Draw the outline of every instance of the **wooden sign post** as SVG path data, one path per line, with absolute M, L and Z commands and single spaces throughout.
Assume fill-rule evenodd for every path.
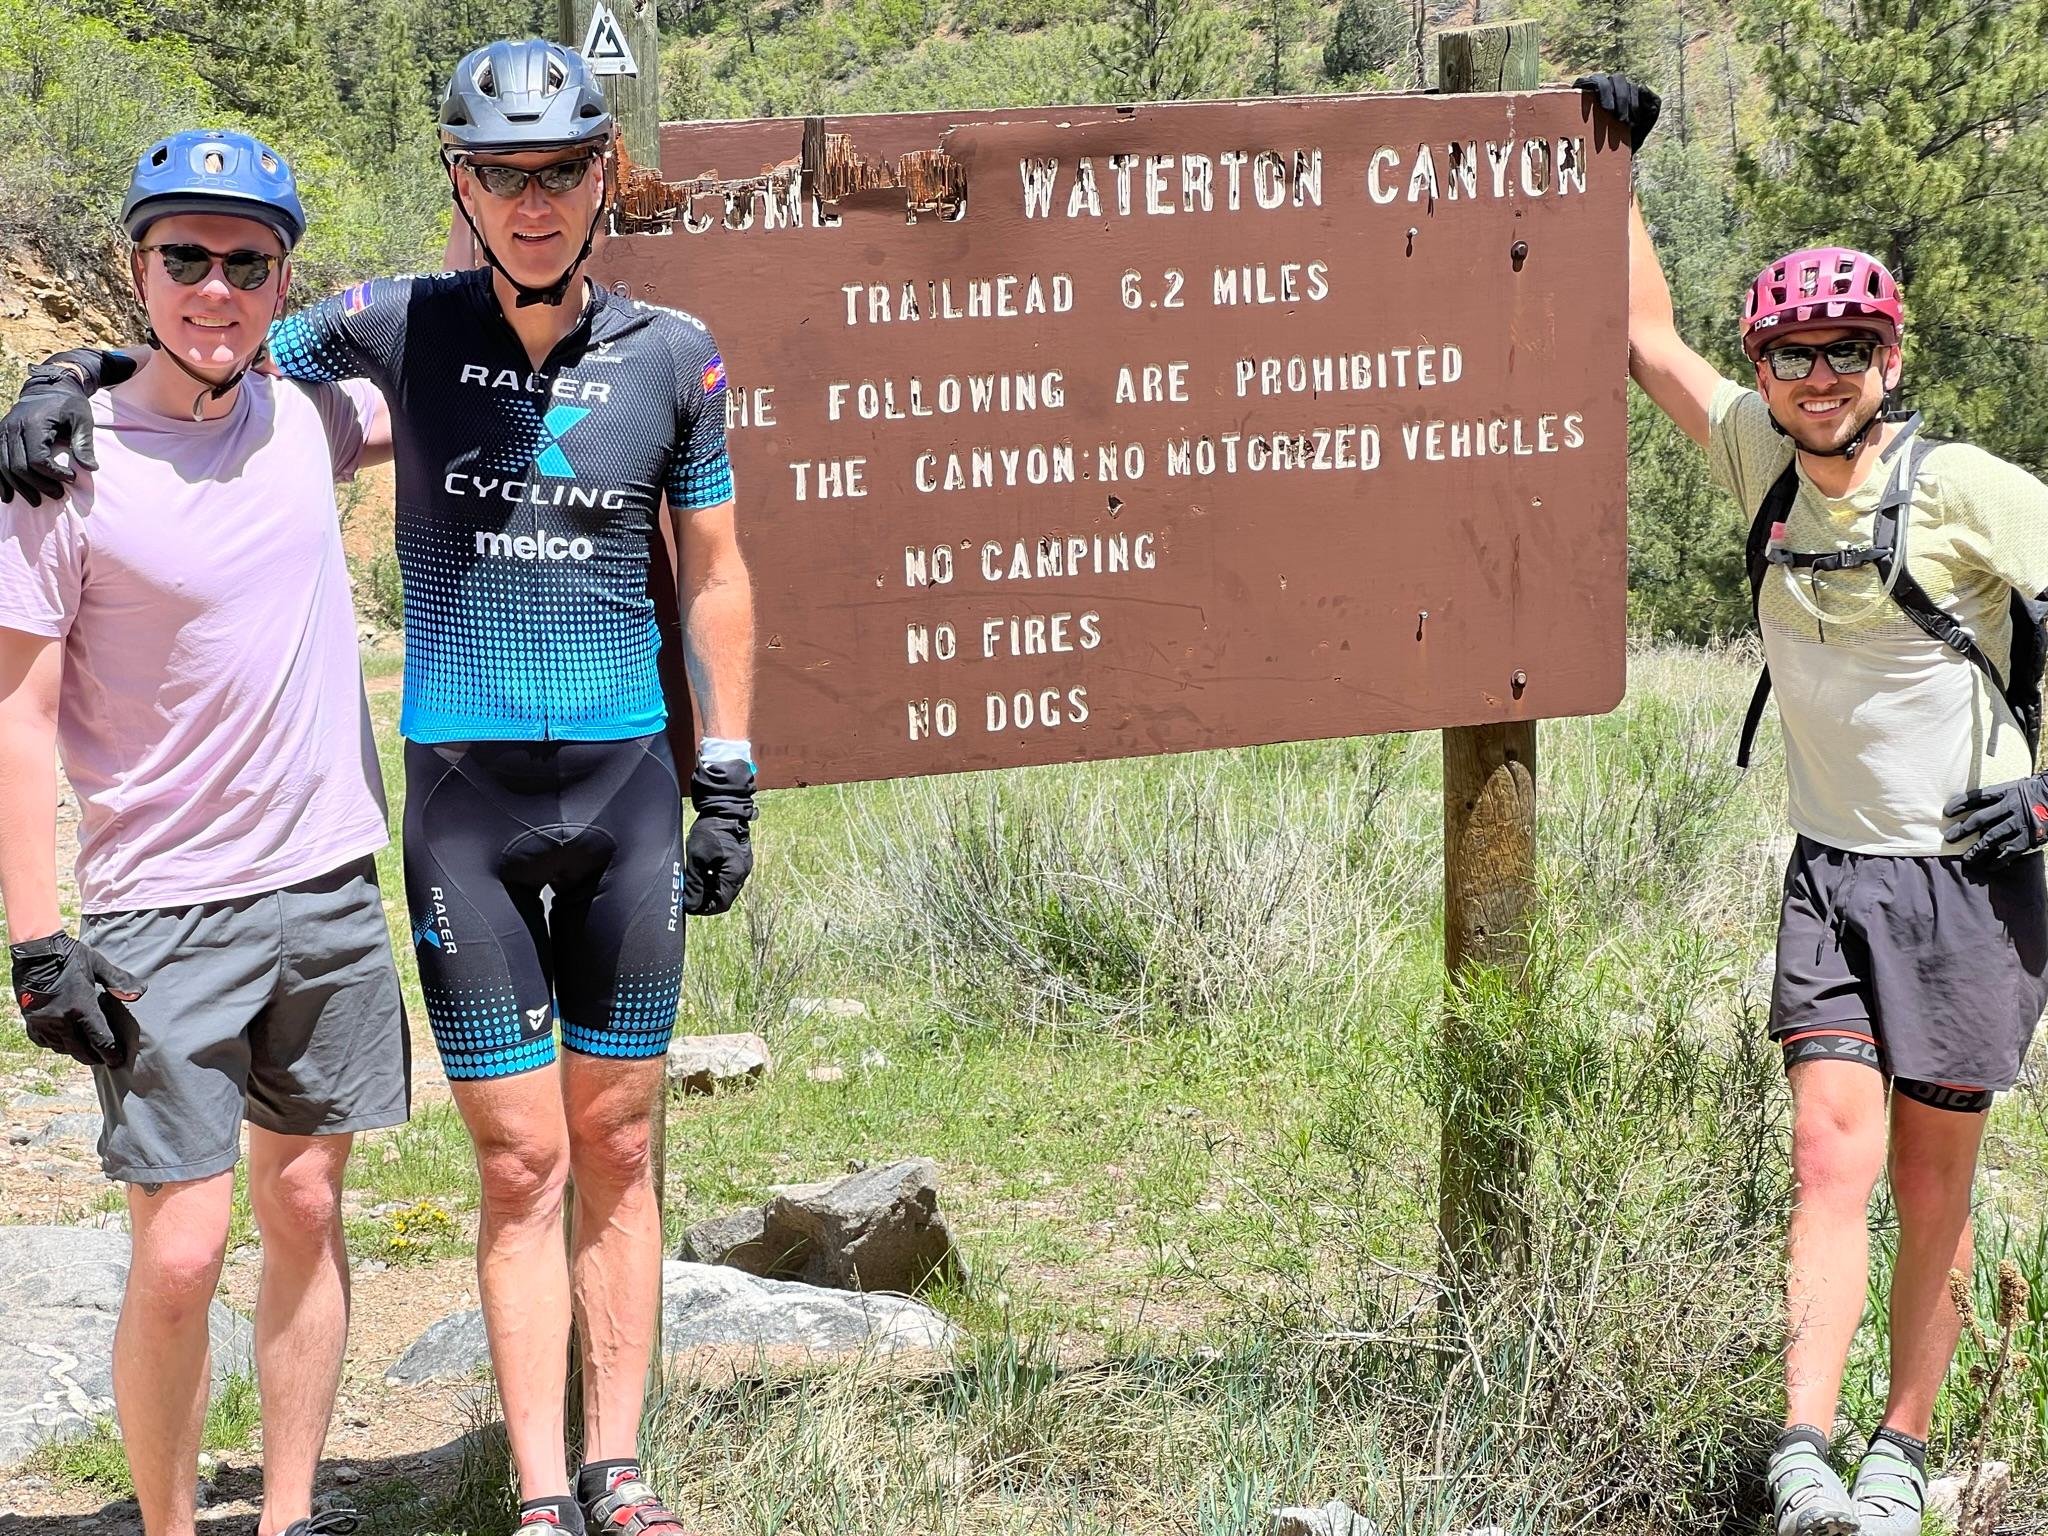
M 629 157 L 639 164 L 658 152 L 660 122 L 659 47 L 656 0 L 558 0 L 558 40 L 583 52 L 587 62 L 600 79 Z
M 1489 1075 L 1474 1058 L 1483 1047 L 1464 1026 L 1456 990 L 1480 971 L 1498 972 L 1520 986 L 1527 958 L 1526 915 L 1534 887 L 1536 722 L 1530 719 L 1447 728 L 1442 733 L 1445 830 L 1444 930 L 1446 976 L 1453 995 L 1444 1019 L 1447 1071 L 1472 1070 L 1481 1083 Z M 1520 1137 L 1491 1123 L 1455 1093 L 1445 1107 L 1440 1144 L 1439 1232 L 1447 1277 L 1473 1277 L 1509 1255 L 1522 1241 L 1516 1197 L 1528 1156 Z M 1438 38 L 1440 91 L 1449 94 L 1533 89 L 1540 77 L 1539 33 L 1534 20 L 1443 31 Z

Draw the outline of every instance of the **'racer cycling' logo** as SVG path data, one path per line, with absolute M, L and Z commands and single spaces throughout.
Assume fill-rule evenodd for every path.
M 545 434 L 544 445 L 534 461 L 534 467 L 539 473 L 554 478 L 574 478 L 577 472 L 561 446 L 561 439 L 592 413 L 589 408 L 557 403 L 548 410 L 542 420 L 542 427 Z

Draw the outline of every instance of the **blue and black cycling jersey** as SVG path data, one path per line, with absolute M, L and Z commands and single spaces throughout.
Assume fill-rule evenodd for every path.
M 404 584 L 406 659 L 401 734 L 414 741 L 621 740 L 659 732 L 667 716 L 656 672 L 657 628 L 646 579 L 663 495 L 679 511 L 714 507 L 734 494 L 724 435 L 725 373 L 709 329 L 688 314 L 621 299 L 597 287 L 580 320 L 537 370 L 498 306 L 488 270 L 367 281 L 271 327 L 270 350 L 283 374 L 309 382 L 367 378 L 383 390 L 392 412 L 396 453 L 396 547 Z

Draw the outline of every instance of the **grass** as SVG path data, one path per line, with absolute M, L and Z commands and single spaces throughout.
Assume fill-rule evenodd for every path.
M 22 1470 L 111 1499 L 133 1499 L 134 1489 L 116 1421 L 110 1416 L 102 1416 L 82 1435 L 46 1443 L 32 1454 Z M 205 1452 L 241 1451 L 252 1446 L 260 1425 L 258 1397 L 254 1377 L 238 1374 L 225 1378 L 211 1393 L 202 1432 L 201 1449 Z
M 1230 1536 L 1261 1530 L 1270 1506 L 1343 1497 L 1400 1536 L 1493 1523 L 1512 1533 L 1758 1531 L 1757 1465 L 1777 1418 L 1786 1094 L 1761 1029 L 1785 832 L 1774 733 L 1747 778 L 1729 767 L 1753 655 L 1654 648 L 1633 655 L 1630 699 L 1610 717 L 1544 723 L 1538 768 L 1540 909 L 1526 989 L 1475 979 L 1456 1039 L 1441 1030 L 1441 770 L 1430 738 L 1384 738 L 772 794 L 757 829 L 758 871 L 735 915 L 694 924 L 681 1028 L 763 1033 L 779 1068 L 744 1090 L 671 1102 L 668 1234 L 788 1184 L 912 1154 L 931 1156 L 974 1279 L 930 1297 L 963 1332 L 954 1358 L 912 1366 L 876 1359 L 805 1373 L 762 1367 L 669 1387 L 643 1437 L 664 1487 L 713 1536 L 965 1536 L 1159 1530 Z M 1979 1291 L 2008 1256 L 2035 1284 L 2021 1367 L 1990 1424 L 1991 1452 L 2014 1460 L 2030 1507 L 2048 1484 L 2048 1370 L 2039 1299 L 2048 1292 L 2048 1109 L 2030 1087 L 2001 1100 L 1987 1138 Z M 1525 1236 L 1521 1260 L 1470 1289 L 1445 1289 L 1435 1223 L 1438 1127 L 1447 1112 L 1520 1155 L 1526 1174 L 1504 1211 Z M 361 1207 L 426 1200 L 459 1214 L 477 1199 L 468 1142 L 451 1108 L 435 1104 L 402 1129 L 365 1137 L 350 1174 Z M 446 1504 L 393 1495 L 391 1529 L 492 1533 L 508 1513 L 503 1442 L 482 1435 Z M 1966 1357 L 1942 1398 L 1933 1462 L 1960 1457 L 1986 1415 Z M 1884 1324 L 1874 1314 L 1852 1362 L 1844 1409 L 1867 1422 L 1883 1392 Z M 394 848 L 380 865 L 410 1005 L 419 1008 Z M 397 820 L 395 693 L 372 695 Z M 857 998 L 858 1014 L 793 1009 L 807 997 Z

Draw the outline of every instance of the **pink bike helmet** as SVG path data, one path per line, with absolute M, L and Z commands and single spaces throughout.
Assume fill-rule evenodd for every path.
M 1771 340 L 1799 331 L 1838 327 L 1846 323 L 1869 322 L 1888 344 L 1897 344 L 1905 326 L 1897 283 L 1884 264 L 1866 253 L 1837 246 L 1797 250 L 1766 267 L 1751 285 L 1745 305 L 1741 336 L 1744 351 L 1754 362 Z

